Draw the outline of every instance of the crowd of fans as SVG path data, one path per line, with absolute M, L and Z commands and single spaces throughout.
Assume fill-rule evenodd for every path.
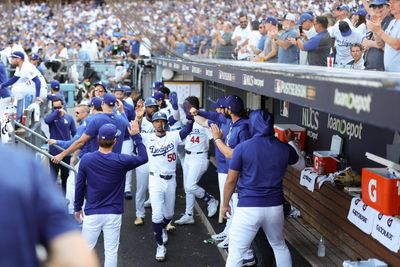
M 229 1 L 215 0 L 205 1 L 195 0 L 181 1 L 134 1 L 119 2 L 97 1 L 90 3 L 77 2 L 59 7 L 45 4 L 13 5 L 12 22 L 8 18 L 9 14 L 4 6 L 1 15 L 0 42 L 2 61 L 7 65 L 7 58 L 13 50 L 19 49 L 38 56 L 43 61 L 62 59 L 89 61 L 114 59 L 123 61 L 141 56 L 147 58 L 161 50 L 164 55 L 166 50 L 177 56 L 191 56 L 222 59 L 229 59 L 327 66 L 330 57 L 334 57 L 334 66 L 350 68 L 399 71 L 399 67 L 390 62 L 384 62 L 384 48 L 386 42 L 376 36 L 389 27 L 391 21 L 396 15 L 396 9 L 384 0 L 311 0 Z M 361 56 L 352 51 L 353 44 L 361 50 Z M 396 43 L 391 54 L 399 54 Z M 397 56 L 386 59 L 393 61 Z M 395 36 L 398 27 L 392 31 Z M 130 13 L 135 10 L 134 16 Z

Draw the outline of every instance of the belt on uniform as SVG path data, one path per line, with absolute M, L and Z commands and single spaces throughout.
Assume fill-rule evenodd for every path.
M 208 151 L 197 152 L 193 152 L 186 150 L 185 149 L 185 153 L 189 155 L 192 154 L 199 154 L 208 153 Z
M 170 180 L 173 176 L 174 175 L 160 175 L 162 174 L 158 175 L 159 177 L 166 180 Z M 154 172 L 149 172 L 150 175 L 155 176 Z

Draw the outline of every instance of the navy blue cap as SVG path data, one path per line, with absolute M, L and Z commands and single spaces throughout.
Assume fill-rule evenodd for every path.
M 297 25 L 298 24 L 300 26 L 306 21 L 308 20 L 312 21 L 313 20 L 313 16 L 308 13 L 304 13 L 299 17 Z
M 99 85 L 103 87 L 105 91 L 106 90 L 107 92 L 107 84 L 105 82 L 99 81 L 95 83 L 94 82 L 94 86 L 95 86 Z
M 244 107 L 244 105 L 243 101 L 239 96 L 235 95 L 229 95 L 224 101 L 223 100 L 222 107 L 229 108 L 232 112 L 236 114 L 240 112 Z
M 117 84 L 114 88 L 114 93 L 116 91 L 120 91 L 125 92 L 125 87 L 120 84 Z
M 349 13 L 350 9 L 347 5 L 342 5 L 340 6 L 339 6 L 335 9 L 343 11 L 348 11 Z
M 385 0 L 375 0 L 369 3 L 369 7 L 376 6 L 384 5 L 388 5 L 388 2 Z
M 279 23 L 278 22 L 276 18 L 271 16 L 267 17 L 266 19 L 261 22 L 261 24 L 267 24 L 269 23 L 275 26 Z
M 116 95 L 114 95 L 110 93 L 106 93 L 103 98 L 104 101 L 106 105 L 113 107 L 116 104 L 117 100 L 115 96 Z
M 222 108 L 223 106 L 223 102 L 225 101 L 225 97 L 222 97 L 218 98 L 215 102 L 211 104 L 211 109 L 214 110 L 218 108 Z
M 18 51 L 14 51 L 14 53 L 13 51 L 10 57 L 15 58 L 19 58 L 23 60 L 24 60 L 25 56 L 23 52 Z
M 60 84 L 58 80 L 53 80 L 52 82 L 51 80 L 50 87 L 52 89 L 54 89 L 59 90 L 60 88 Z
M 31 60 L 40 60 L 40 56 L 38 54 L 34 53 L 32 54 L 31 55 Z
M 102 98 L 98 97 L 93 97 L 91 100 L 90 105 L 96 108 L 97 109 L 101 108 L 101 107 L 103 100 Z
M 161 81 L 157 81 L 153 83 L 153 89 L 156 89 L 157 90 L 163 86 L 164 86 L 164 83 Z
M 100 127 L 98 135 L 99 139 L 100 140 L 111 141 L 120 136 L 121 132 L 114 124 L 108 123 L 109 124 L 105 124 Z
M 164 94 L 161 92 L 155 92 L 152 97 L 157 100 L 164 100 Z
M 359 9 L 353 13 L 355 14 L 353 15 L 357 15 L 366 16 L 367 15 L 367 11 L 364 9 Z
M 347 37 L 347 36 L 351 35 L 352 31 L 349 25 L 346 21 L 340 21 L 339 24 L 339 29 L 341 33 L 341 34 L 343 37 Z

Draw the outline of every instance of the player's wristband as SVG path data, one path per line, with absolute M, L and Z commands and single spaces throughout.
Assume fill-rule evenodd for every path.
M 214 138 L 214 143 L 215 143 L 219 140 L 221 140 L 221 138 L 216 138 L 215 140 Z

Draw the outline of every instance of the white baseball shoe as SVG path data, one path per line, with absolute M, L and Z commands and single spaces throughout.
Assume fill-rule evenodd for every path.
M 167 245 L 168 239 L 168 234 L 166 229 L 164 227 L 162 230 L 162 238 L 164 246 L 166 243 Z
M 211 217 L 215 215 L 218 209 L 218 207 L 219 201 L 215 199 L 211 200 L 210 200 L 207 208 L 208 212 L 208 217 Z
M 175 221 L 175 224 L 179 225 L 192 224 L 194 223 L 194 219 L 193 216 L 190 216 L 186 214 L 184 214 L 181 218 Z
M 144 202 L 144 207 L 147 208 L 151 208 L 151 203 L 150 198 L 148 199 Z
M 224 232 L 220 232 L 222 233 L 212 235 L 211 238 L 216 241 L 223 241 L 227 236 L 228 235 Z
M 155 259 L 158 261 L 164 261 L 166 256 L 166 252 L 167 250 L 165 246 L 163 245 L 158 245 L 157 247 Z
M 224 240 L 217 245 L 218 247 L 224 249 L 228 249 L 229 243 L 229 237 L 226 237 Z

